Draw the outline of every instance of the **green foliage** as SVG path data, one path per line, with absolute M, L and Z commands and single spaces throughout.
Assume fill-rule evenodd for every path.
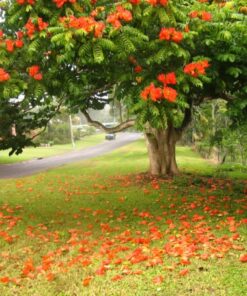
M 52 124 L 52 123 L 48 125 L 46 131 L 41 134 L 35 139 L 35 143 L 40 144 L 44 143 L 61 144 L 67 144 L 71 142 L 69 125 L 70 124 L 61 122 L 61 123 Z
M 233 124 L 244 120 L 247 111 L 246 88 L 245 83 L 247 75 L 246 59 L 247 53 L 246 16 L 242 11 L 243 3 L 237 0 L 220 8 L 217 3 L 201 3 L 195 0 L 185 1 L 168 1 L 167 5 L 150 5 L 146 0 L 135 6 L 126 1 L 117 4 L 107 0 L 100 0 L 93 4 L 87 0 L 79 0 L 74 4 L 69 2 L 58 8 L 54 2 L 36 1 L 34 5 L 26 4 L 20 5 L 14 1 L 5 2 L 6 11 L 3 22 L 0 26 L 5 35 L 0 43 L 0 67 L 6 70 L 12 78 L 5 82 L 0 82 L 1 107 L 3 111 L 8 109 L 11 104 L 17 111 L 10 115 L 8 131 L 13 124 L 23 127 L 18 132 L 20 137 L 28 139 L 30 130 L 46 125 L 56 113 L 60 105 L 65 104 L 74 112 L 90 108 L 101 109 L 112 100 L 113 88 L 117 98 L 129 111 L 129 115 L 135 119 L 139 128 L 144 128 L 147 123 L 153 127 L 166 128 L 168 119 L 177 127 L 181 127 L 186 109 L 193 105 L 200 105 L 205 98 L 215 99 L 221 97 L 228 101 L 227 107 Z M 163 99 L 159 101 L 142 101 L 140 94 L 144 88 L 152 83 L 157 87 L 163 87 L 157 80 L 157 74 L 176 72 L 177 84 L 172 86 L 178 93 L 176 103 L 171 103 Z M 204 75 L 188 76 L 183 70 L 185 65 L 205 59 L 211 64 Z M 172 28 L 183 35 L 182 41 L 160 40 L 159 35 L 162 28 Z M 6 39 L 16 40 L 16 31 L 24 31 L 24 46 L 7 52 L 5 44 Z M 38 65 L 43 76 L 40 81 L 29 75 L 29 69 L 34 65 Z M 33 34 L 27 34 L 27 21 L 34 23 L 35 28 Z M 7 143 L 9 134 L 0 128 L 0 137 Z M 202 20 L 202 12 L 211 13 L 212 20 Z M 38 28 L 40 19 L 47 24 L 47 28 Z M 199 11 L 199 17 L 190 17 L 191 11 Z M 109 20 L 112 16 L 116 17 L 119 23 Z M 141 67 L 141 72 L 136 72 L 136 66 Z M 30 124 L 29 118 L 37 121 Z M 8 147 L 8 143 L 1 146 Z M 121 15 L 123 9 L 125 13 Z
M 194 118 L 192 126 L 187 132 L 185 136 L 187 139 L 187 144 L 192 142 L 201 154 L 202 155 L 207 158 L 213 158 L 220 163 L 240 163 L 245 166 L 247 162 L 247 134 L 246 123 L 242 122 L 233 126 L 232 120 L 227 111 L 227 102 L 223 100 L 216 100 L 211 102 L 207 102 L 194 109 Z

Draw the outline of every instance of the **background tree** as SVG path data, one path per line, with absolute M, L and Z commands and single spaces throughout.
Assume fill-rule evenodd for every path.
M 226 163 L 239 163 L 246 164 L 247 150 L 247 143 L 246 120 L 242 121 L 238 120 L 238 125 L 231 117 L 231 113 L 228 112 L 227 108 L 227 102 L 221 99 L 217 100 L 209 101 L 193 108 L 193 119 L 183 138 L 183 142 L 188 145 L 193 145 L 200 153 L 204 158 L 212 158 L 220 164 Z
M 91 124 L 106 129 L 101 123 L 93 120 L 87 112 L 89 108 L 102 109 L 113 97 L 123 103 L 131 112 L 133 119 L 122 122 L 119 126 L 107 130 L 114 132 L 119 131 L 134 124 L 145 131 L 150 159 L 150 173 L 155 174 L 176 174 L 178 170 L 175 155 L 175 145 L 190 122 L 192 105 L 200 105 L 203 101 L 224 98 L 235 115 L 246 110 L 246 39 L 246 15 L 240 10 L 243 6 L 239 0 L 225 7 L 221 4 L 202 1 L 134 0 L 120 2 L 75 0 L 54 0 L 47 3 L 42 0 L 16 0 L 9 3 L 3 27 L 4 31 L 0 35 L 1 40 L 0 89 L 3 105 L 8 106 L 12 98 L 16 98 L 12 104 L 18 105 L 17 115 L 12 118 L 11 123 L 17 126 L 28 118 L 32 118 L 32 125 L 45 125 L 48 119 L 61 104 L 65 104 L 73 111 L 81 110 Z M 2 148 L 12 147 L 17 153 L 27 142 L 21 142 L 15 137 L 14 142 L 19 145 L 17 150 L 8 140 L 14 136 L 5 136 L 1 142 Z M 17 137 L 27 140 L 27 130 L 17 131 Z

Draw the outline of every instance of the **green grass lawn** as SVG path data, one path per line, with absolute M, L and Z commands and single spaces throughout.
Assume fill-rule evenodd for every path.
M 50 147 L 44 147 L 26 148 L 24 149 L 22 154 L 9 156 L 7 151 L 0 151 L 0 164 L 3 164 L 19 162 L 28 160 L 41 157 L 43 158 L 68 152 L 72 150 L 73 149 L 71 144 L 66 144 L 62 145 L 54 145 Z M 86 137 L 81 140 L 76 142 L 76 146 L 75 149 L 81 149 L 96 145 L 104 141 L 105 134 L 101 133 L 103 134 L 98 134 Z
M 85 296 L 190 296 L 245 296 L 247 289 L 247 263 L 244 263 L 247 243 L 246 211 L 247 191 L 246 175 L 241 175 L 239 179 L 214 177 L 215 167 L 204 160 L 188 148 L 178 147 L 178 161 L 184 172 L 175 178 L 151 179 L 145 174 L 148 164 L 144 141 L 139 141 L 101 157 L 66 166 L 30 177 L 12 180 L 0 180 L 0 295 L 9 296 Z

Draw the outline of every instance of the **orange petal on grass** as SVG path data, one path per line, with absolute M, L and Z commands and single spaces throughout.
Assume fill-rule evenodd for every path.
M 52 273 L 48 273 L 46 276 L 47 280 L 49 281 L 53 281 L 55 279 L 55 275 Z
M 200 259 L 204 260 L 208 260 L 209 259 L 209 255 L 205 253 L 200 255 Z
M 247 254 L 241 254 L 239 259 L 242 263 L 246 263 L 247 261 Z
M 188 269 L 184 269 L 180 271 L 179 274 L 180 276 L 184 276 L 188 274 L 189 270 Z
M 10 282 L 10 278 L 6 276 L 1 278 L 0 277 L 0 282 L 5 283 L 6 283 L 6 284 Z
M 112 281 L 117 281 L 122 279 L 124 277 L 121 275 L 117 275 L 111 278 Z
M 93 278 L 94 277 L 90 276 L 86 278 L 82 281 L 82 283 L 84 287 L 88 286 Z
M 152 281 L 153 281 L 154 284 L 160 284 L 164 281 L 164 277 L 160 275 L 155 277 L 154 277 Z
M 134 275 L 139 275 L 143 274 L 143 270 L 136 270 L 131 273 Z

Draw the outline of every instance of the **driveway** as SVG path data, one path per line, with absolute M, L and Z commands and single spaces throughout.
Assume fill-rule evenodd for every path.
M 12 164 L 8 164 L 0 165 L 0 179 L 15 178 L 22 177 L 35 174 L 36 173 L 61 166 L 70 163 L 88 159 L 96 157 L 105 154 L 114 150 L 118 148 L 126 145 L 141 138 L 141 135 L 138 133 L 118 133 L 115 140 L 105 141 L 102 143 L 95 146 L 79 150 L 69 152 L 65 154 L 49 157 L 41 159 L 35 159 L 19 163 Z

